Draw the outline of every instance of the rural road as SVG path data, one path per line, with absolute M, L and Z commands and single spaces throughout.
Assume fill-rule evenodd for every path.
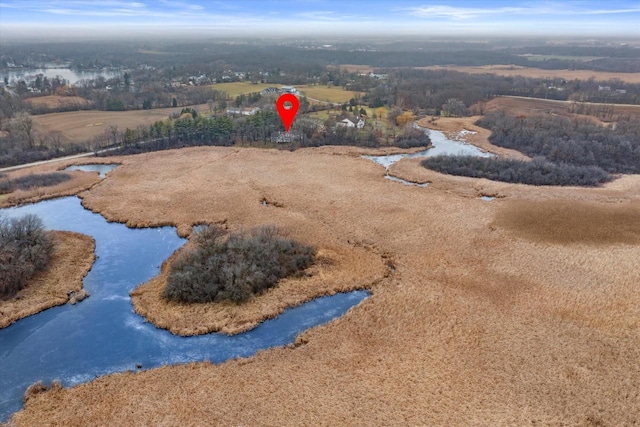
M 0 172 L 6 172 L 26 168 L 41 165 L 57 162 L 59 162 L 81 158 L 86 157 L 95 156 L 95 155 L 115 150 L 121 147 L 113 147 L 98 151 L 97 153 L 93 152 L 82 153 L 74 155 L 63 157 L 55 158 L 48 160 L 41 161 L 25 164 L 2 168 L 0 168 Z

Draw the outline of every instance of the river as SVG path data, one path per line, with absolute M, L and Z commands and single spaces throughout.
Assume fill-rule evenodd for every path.
M 0 420 L 5 420 L 22 406 L 22 396 L 28 386 L 40 380 L 47 384 L 58 378 L 65 387 L 83 383 L 102 375 L 136 369 L 139 363 L 145 369 L 166 365 L 208 360 L 217 363 L 236 357 L 249 357 L 259 350 L 291 343 L 302 331 L 327 322 L 342 315 L 370 295 L 367 291 L 357 291 L 319 298 L 286 311 L 275 319 L 266 321 L 246 333 L 230 336 L 215 333 L 193 337 L 180 337 L 155 327 L 134 312 L 128 292 L 159 273 L 162 262 L 187 241 L 177 235 L 174 227 L 131 229 L 122 224 L 108 222 L 100 215 L 84 209 L 78 197 L 65 197 L 30 205 L 0 210 L 0 214 L 13 218 L 29 213 L 39 215 L 49 229 L 74 231 L 89 235 L 95 239 L 97 259 L 84 281 L 84 287 L 92 294 L 89 298 L 75 305 L 58 306 L 20 320 L 8 327 L 0 330 Z
M 49 79 L 53 79 L 58 76 L 72 84 L 76 84 L 82 80 L 88 80 L 95 79 L 101 76 L 107 79 L 113 78 L 122 75 L 122 71 L 104 69 L 100 70 L 82 71 L 78 71 L 67 68 L 34 68 L 32 69 L 15 69 L 0 71 L 0 78 L 8 78 L 9 83 L 13 85 L 18 81 L 25 80 L 27 83 L 36 79 L 37 75 L 43 75 Z

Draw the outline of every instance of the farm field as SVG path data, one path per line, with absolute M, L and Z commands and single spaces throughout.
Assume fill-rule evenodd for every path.
M 48 95 L 50 96 L 35 97 L 27 99 L 25 102 L 34 107 L 40 107 L 50 109 L 78 106 L 86 106 L 91 105 L 91 101 L 78 96 L 68 96 Z
M 327 147 L 289 151 L 213 147 L 199 147 L 111 159 L 122 164 L 104 183 L 82 194 L 83 205 L 113 221 L 122 221 L 133 227 L 173 224 L 184 234 L 197 222 L 223 223 L 233 230 L 270 223 L 283 228 L 292 236 L 326 249 L 349 247 L 390 263 L 394 269 L 388 277 L 370 284 L 373 295 L 339 319 L 301 334 L 294 345 L 262 351 L 248 359 L 236 359 L 217 365 L 205 362 L 109 375 L 70 389 L 57 389 L 31 397 L 11 421 L 19 426 L 50 424 L 132 425 L 142 420 L 149 424 L 194 425 L 204 420 L 215 425 L 510 425 L 632 425 L 640 412 L 637 361 L 640 357 L 637 308 L 640 304 L 636 265 L 640 252 L 640 175 L 627 175 L 596 189 L 535 187 L 439 174 L 419 166 L 419 159 L 405 159 L 392 166 L 389 173 L 413 182 L 431 182 L 426 189 L 387 181 L 383 167 L 359 156 L 371 151 L 346 147 Z M 477 198 L 485 193 L 498 197 L 490 203 Z M 263 207 L 264 198 L 275 203 Z M 339 260 L 340 250 L 331 251 Z
M 221 91 L 226 92 L 229 96 L 234 98 L 242 94 L 246 94 L 255 92 L 259 92 L 268 87 L 278 87 L 283 86 L 278 84 L 269 84 L 245 82 L 232 82 L 228 83 L 217 83 L 206 87 L 217 91 Z
M 321 101 L 336 103 L 344 103 L 357 96 L 362 96 L 363 93 L 345 90 L 341 87 L 335 87 L 337 86 L 330 87 L 318 85 L 301 85 L 295 87 L 306 96 Z
M 504 76 L 512 76 L 517 75 L 534 78 L 558 78 L 587 80 L 591 78 L 598 80 L 602 80 L 619 79 L 625 82 L 632 83 L 640 83 L 640 73 L 625 73 L 605 72 L 586 70 L 548 70 L 532 67 L 526 67 L 514 65 L 461 66 L 453 65 L 443 66 L 437 65 L 438 66 L 414 67 L 418 69 L 433 70 L 441 70 L 445 69 L 473 74 L 494 74 Z M 341 64 L 340 68 L 353 72 L 367 73 L 372 72 L 377 72 L 379 68 L 365 65 L 345 64 Z
M 359 92 L 347 91 L 340 87 L 332 87 L 313 85 L 293 85 L 307 97 L 327 102 L 340 103 L 348 102 L 350 99 L 359 94 Z M 246 94 L 254 92 L 259 92 L 268 87 L 281 87 L 283 84 L 266 84 L 260 83 L 256 84 L 249 82 L 234 82 L 230 83 L 220 83 L 208 86 L 212 89 L 225 92 L 231 97 L 235 97 L 241 94 Z
M 503 96 L 492 99 L 486 103 L 486 111 L 505 109 L 512 115 L 523 115 L 550 113 L 568 116 L 576 116 L 573 111 L 576 107 L 572 101 L 567 101 L 549 100 L 523 97 Z M 604 104 L 582 103 L 593 108 L 592 115 L 583 114 L 582 117 L 594 118 L 599 122 L 597 112 L 600 108 L 609 107 L 613 109 L 612 118 L 621 115 L 628 115 L 640 119 L 640 105 L 618 104 Z
M 534 78 L 562 78 L 570 80 L 574 79 L 587 80 L 591 78 L 598 80 L 605 80 L 618 79 L 630 83 L 640 83 L 640 73 L 625 73 L 605 72 L 586 70 L 548 70 L 531 67 L 525 67 L 513 65 L 466 66 L 459 66 L 449 65 L 447 66 L 439 66 L 417 67 L 421 69 L 434 70 L 440 70 L 445 69 L 474 74 L 494 74 L 502 76 L 512 76 L 517 75 Z
M 147 126 L 156 121 L 167 119 L 171 113 L 180 112 L 182 107 L 175 108 L 126 111 L 98 111 L 94 110 L 57 113 L 33 116 L 34 125 L 43 132 L 60 132 L 67 141 L 73 143 L 82 143 L 90 140 L 96 136 L 103 134 L 111 126 L 117 126 L 121 131 L 128 127 L 134 129 L 141 125 Z M 204 104 L 195 107 L 198 111 L 208 110 L 208 106 Z

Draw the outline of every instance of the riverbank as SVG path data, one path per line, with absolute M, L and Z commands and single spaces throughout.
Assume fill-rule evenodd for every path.
M 529 160 L 529 157 L 516 150 L 500 147 L 493 144 L 489 141 L 490 130 L 475 125 L 475 122 L 482 116 L 474 116 L 470 117 L 440 117 L 433 119 L 429 117 L 422 119 L 417 122 L 419 126 L 443 132 L 449 139 L 456 140 L 462 140 L 479 148 L 484 151 L 506 158 L 511 158 L 521 160 Z
M 470 425 L 580 424 L 631 425 L 640 411 L 637 362 L 640 358 L 640 289 L 637 285 L 637 261 L 640 257 L 640 245 L 623 237 L 639 225 L 640 175 L 626 176 L 596 189 L 535 187 L 448 176 L 428 171 L 419 165 L 419 159 L 403 159 L 391 167 L 392 174 L 416 182 L 431 181 L 427 189 L 384 180 L 384 168 L 358 156 L 357 151 L 338 147 L 286 151 L 211 147 L 200 147 L 127 157 L 122 166 L 99 185 L 82 194 L 83 205 L 113 221 L 122 221 L 133 227 L 174 224 L 187 236 L 195 223 L 220 223 L 237 230 L 271 223 L 290 232 L 293 238 L 325 248 L 359 248 L 391 261 L 395 274 L 371 286 L 372 296 L 340 318 L 299 335 L 296 345 L 262 351 L 253 356 L 216 365 L 207 362 L 163 367 L 142 372 L 108 375 L 70 389 L 55 390 L 32 397 L 12 419 L 16 425 L 141 424 L 197 425 L 202 423 L 222 425 Z M 591 210 L 598 213 L 587 217 L 609 231 L 594 236 L 574 214 Z M 476 199 L 476 189 L 496 185 L 504 198 L 488 202 Z M 525 221 L 533 206 L 540 206 L 532 221 Z M 545 212 L 553 212 L 553 221 L 543 224 Z
M 30 203 L 36 203 L 40 201 L 60 197 L 74 195 L 82 191 L 87 190 L 96 184 L 101 180 L 97 173 L 87 173 L 79 171 L 70 171 L 65 173 L 71 176 L 70 180 L 48 187 L 36 187 L 25 190 L 16 190 L 10 193 L 0 195 L 0 208 Z M 59 171 L 60 165 L 57 164 L 49 164 L 5 173 L 9 179 L 13 179 L 33 174 L 51 173 Z
M 163 264 L 160 275 L 132 291 L 130 295 L 135 311 L 157 327 L 166 329 L 176 335 L 189 336 L 217 332 L 232 335 L 241 333 L 253 328 L 263 321 L 276 317 L 288 308 L 294 307 L 321 296 L 356 290 L 369 289 L 390 274 L 384 258 L 369 249 L 355 246 L 346 247 L 335 245 L 332 249 L 321 247 L 316 256 L 316 263 L 305 272 L 305 277 L 281 280 L 277 286 L 243 304 L 235 304 L 230 302 L 185 304 L 168 301 L 162 297 L 171 265 L 178 252 Z
M 95 244 L 93 238 L 78 233 L 58 231 L 53 231 L 52 235 L 56 243 L 56 248 L 48 269 L 38 274 L 31 279 L 29 285 L 12 298 L 6 301 L 0 301 L 0 328 L 6 327 L 18 320 L 55 306 L 64 304 L 69 301 L 68 291 L 78 292 L 83 288 L 82 281 L 91 268 L 95 259 Z

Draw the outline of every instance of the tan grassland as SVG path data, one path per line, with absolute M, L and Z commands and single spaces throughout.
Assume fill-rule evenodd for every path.
M 82 143 L 91 140 L 95 137 L 102 134 L 112 126 L 117 126 L 121 131 L 128 127 L 134 129 L 140 126 L 147 126 L 157 121 L 168 119 L 170 114 L 181 111 L 182 107 L 173 108 L 127 111 L 78 111 L 46 114 L 33 116 L 34 123 L 39 130 L 49 132 L 60 132 L 67 141 L 74 143 Z M 209 108 L 205 105 L 194 106 L 199 111 Z
M 627 73 L 605 72 L 586 70 L 546 70 L 538 68 L 513 65 L 460 66 L 451 65 L 440 66 L 414 67 L 419 69 L 436 70 L 441 70 L 445 69 L 473 74 L 493 74 L 505 76 L 521 76 L 533 78 L 562 78 L 572 80 L 576 79 L 585 80 L 592 78 L 599 80 L 619 79 L 625 82 L 632 83 L 640 83 L 640 73 Z M 340 68 L 344 69 L 350 72 L 359 72 L 363 73 L 376 72 L 381 69 L 365 65 L 341 64 Z
M 527 67 L 512 65 L 463 66 L 448 65 L 446 66 L 439 66 L 419 67 L 423 69 L 441 70 L 445 69 L 474 74 L 494 74 L 504 76 L 521 76 L 533 78 L 563 78 L 569 80 L 587 80 L 591 78 L 598 80 L 605 80 L 618 79 L 628 83 L 640 83 L 640 73 L 632 73 L 604 72 L 588 70 L 548 70 L 532 67 Z
M 66 107 L 71 106 L 84 106 L 91 105 L 91 101 L 81 97 L 77 96 L 70 96 L 48 95 L 50 96 L 35 97 L 25 100 L 26 103 L 36 107 L 45 107 L 51 109 Z
M 599 119 L 597 112 L 600 107 L 612 107 L 611 119 L 607 118 L 608 121 L 615 120 L 620 116 L 628 116 L 640 120 L 640 105 L 613 104 L 590 104 L 593 109 L 592 115 L 580 114 L 572 113 L 573 102 L 519 97 L 504 96 L 493 99 L 486 103 L 485 110 L 488 111 L 504 109 L 511 115 L 532 115 L 543 114 L 562 115 L 568 117 L 585 118 L 593 120 L 600 124 L 607 124 Z
M 185 236 L 199 222 L 222 223 L 232 229 L 274 223 L 296 238 L 334 252 L 338 265 L 326 274 L 362 274 L 347 269 L 365 253 L 393 263 L 395 273 L 370 285 L 373 295 L 342 317 L 298 336 L 295 345 L 262 351 L 252 357 L 216 365 L 200 363 L 106 376 L 70 389 L 58 389 L 33 396 L 11 421 L 17 425 L 308 425 L 312 426 L 517 425 L 634 425 L 640 417 L 640 289 L 638 285 L 640 176 L 626 176 L 596 189 L 533 187 L 442 175 L 419 167 L 419 159 L 406 159 L 391 167 L 391 173 L 413 181 L 431 181 L 428 188 L 410 187 L 384 179 L 384 168 L 357 156 L 358 150 L 329 147 L 294 151 L 201 147 L 116 159 L 124 164 L 102 183 L 82 194 L 84 206 L 132 226 L 175 224 Z M 476 198 L 489 192 L 500 197 L 489 203 Z M 371 265 L 366 258 L 356 265 Z M 369 281 L 365 274 L 354 280 Z
M 19 190 L 0 196 L 0 208 L 11 206 L 19 204 L 33 203 L 44 200 L 58 197 L 74 195 L 81 191 L 89 189 L 100 181 L 99 173 L 90 173 L 79 171 L 66 171 L 72 178 L 68 181 L 49 187 L 38 187 L 27 190 Z M 93 161 L 86 161 L 67 162 L 62 166 L 58 163 L 53 163 L 25 169 L 22 169 L 6 173 L 9 179 L 13 179 L 17 177 L 37 173 L 49 173 L 63 169 L 71 164 L 94 163 L 107 163 L 103 160 Z
M 91 268 L 95 259 L 95 242 L 91 237 L 77 233 L 62 231 L 52 231 L 52 235 L 56 243 L 56 251 L 52 258 L 49 268 L 33 277 L 28 286 L 23 289 L 14 297 L 5 301 L 0 300 L 0 328 L 7 327 L 19 319 L 35 314 L 51 307 L 67 303 L 69 299 L 67 291 L 78 291 L 83 288 L 82 281 Z

